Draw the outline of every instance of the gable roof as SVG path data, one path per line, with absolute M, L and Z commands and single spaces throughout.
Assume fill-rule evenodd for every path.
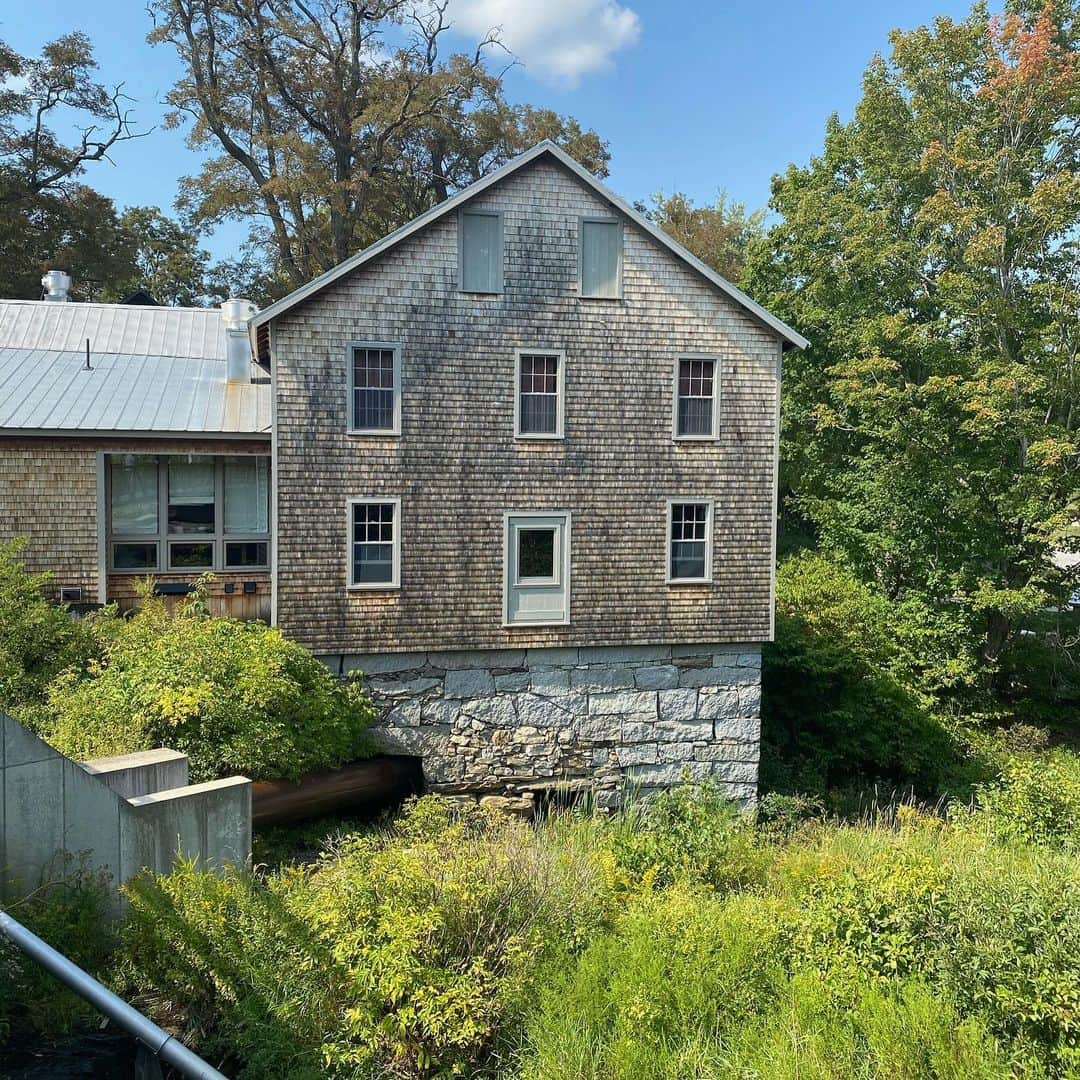
M 786 347 L 806 348 L 809 344 L 808 340 L 709 267 L 647 218 L 611 191 L 577 161 L 550 140 L 544 140 L 456 194 L 257 313 L 251 320 L 251 327 L 256 330 L 393 247 L 416 232 L 454 210 L 467 201 L 538 158 L 547 155 L 569 170 L 583 183 L 745 310 L 780 337 Z

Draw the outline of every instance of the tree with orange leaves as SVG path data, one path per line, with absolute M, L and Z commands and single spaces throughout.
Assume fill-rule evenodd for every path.
M 939 17 L 932 26 L 891 34 L 891 54 L 873 59 L 864 77 L 863 95 L 850 122 L 830 119 L 821 156 L 774 179 L 772 209 L 781 217 L 751 260 L 747 279 L 753 294 L 800 328 L 814 344 L 786 362 L 783 443 L 789 508 L 809 522 L 821 546 L 836 553 L 892 597 L 925 602 L 928 619 L 947 620 L 957 632 L 958 660 L 933 673 L 941 685 L 966 681 L 1012 693 L 1009 653 L 1039 613 L 1064 601 L 1078 583 L 1050 557 L 1076 543 L 1080 408 L 1080 49 L 1080 6 L 1061 0 L 1036 9 L 1020 1 L 996 18 L 980 2 L 962 22 Z

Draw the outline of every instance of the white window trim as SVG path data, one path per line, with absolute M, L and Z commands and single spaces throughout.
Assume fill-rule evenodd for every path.
M 579 219 L 578 242 L 578 294 L 580 299 L 584 300 L 606 302 L 619 301 L 623 299 L 623 278 L 625 231 L 621 219 L 616 217 L 601 215 L 582 215 Z M 586 223 L 616 224 L 619 231 L 619 250 L 616 279 L 616 292 L 614 296 L 585 295 L 584 290 L 584 235 Z
M 183 452 L 134 454 L 157 458 L 158 478 L 158 530 L 154 533 L 114 533 L 112 527 L 112 494 L 110 470 L 110 459 L 125 456 L 133 451 L 115 452 L 107 451 L 102 454 L 102 473 L 100 488 L 103 504 L 101 514 L 105 525 L 102 542 L 104 546 L 103 560 L 108 575 L 122 575 L 184 574 L 195 576 L 206 573 L 242 576 L 248 574 L 268 572 L 271 565 L 271 548 L 274 531 L 272 496 L 275 486 L 271 460 L 270 484 L 271 496 L 268 518 L 269 531 L 265 533 L 228 533 L 224 526 L 224 459 L 230 457 L 270 458 L 269 454 L 240 454 L 218 451 L 211 453 L 199 452 L 193 456 L 213 458 L 215 467 L 215 530 L 210 533 L 168 533 L 168 458 L 190 456 Z M 155 544 L 157 549 L 156 567 L 118 568 L 114 564 L 114 549 L 117 544 Z M 178 543 L 210 543 L 212 550 L 212 565 L 208 567 L 172 567 L 170 563 L 171 546 Z M 226 544 L 247 542 L 267 543 L 267 563 L 256 566 L 227 566 L 225 560 Z
M 355 497 L 347 500 L 346 542 L 346 592 L 392 591 L 400 589 L 401 523 L 401 497 Z M 356 583 L 352 581 L 353 565 L 353 547 L 354 539 L 353 508 L 357 505 L 381 505 L 391 503 L 394 507 L 394 525 L 392 541 L 392 553 L 391 582 Z
M 714 500 L 697 496 L 670 497 L 666 503 L 665 545 L 664 550 L 666 583 L 670 585 L 704 585 L 711 584 L 713 580 L 713 546 Z M 705 537 L 705 576 L 700 578 L 676 578 L 671 575 L 672 524 L 673 508 L 677 504 L 692 504 L 707 506 Z
M 505 511 L 503 517 L 503 628 L 526 630 L 531 628 L 569 625 L 571 608 L 571 537 L 572 515 L 569 510 L 544 510 L 540 511 Z M 510 567 L 510 549 L 511 521 L 521 519 L 547 519 L 556 517 L 564 519 L 563 533 L 564 541 L 561 546 L 561 579 L 565 600 L 565 617 L 559 620 L 516 622 L 510 621 L 510 604 L 511 590 L 517 582 L 511 582 Z M 535 579 L 525 579 L 527 584 L 545 584 Z
M 463 207 L 458 213 L 458 292 L 473 297 L 498 296 L 503 294 L 505 286 L 505 249 L 504 216 L 501 210 L 494 209 Z M 497 287 L 494 291 L 465 289 L 464 276 L 464 234 L 463 219 L 470 215 L 495 217 L 498 221 L 498 235 L 499 239 L 497 256 L 498 276 Z
M 565 402 L 565 352 L 557 349 L 535 347 L 515 349 L 514 355 L 514 439 L 527 441 L 542 440 L 564 440 Z M 521 428 L 521 360 L 523 355 L 532 356 L 557 356 L 557 380 L 556 429 L 555 433 L 522 433 Z
M 402 388 L 402 355 L 403 347 L 401 343 L 364 340 L 355 340 L 347 343 L 346 350 L 347 387 L 346 418 L 347 425 L 346 434 L 352 436 L 377 437 L 399 437 L 401 432 Z M 376 349 L 393 351 L 393 423 L 391 428 L 357 428 L 354 423 L 354 392 L 355 388 L 354 353 L 355 349 Z
M 720 436 L 720 410 L 721 396 L 720 392 L 722 361 L 720 357 L 714 354 L 700 353 L 681 353 L 674 359 L 673 370 L 672 436 L 674 442 L 703 442 L 718 441 Z M 678 431 L 679 379 L 680 363 L 685 360 L 706 360 L 714 362 L 711 433 L 705 435 L 682 435 Z

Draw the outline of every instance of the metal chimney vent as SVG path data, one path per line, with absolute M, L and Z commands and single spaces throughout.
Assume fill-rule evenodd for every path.
M 44 300 L 58 302 L 67 302 L 69 298 L 69 292 L 72 282 L 71 276 L 62 270 L 51 269 L 40 280 L 44 291 Z
M 226 328 L 227 348 L 227 379 L 231 382 L 249 382 L 252 356 L 250 340 L 248 334 L 248 321 L 257 309 L 254 303 L 245 299 L 233 298 L 222 302 L 221 309 Z

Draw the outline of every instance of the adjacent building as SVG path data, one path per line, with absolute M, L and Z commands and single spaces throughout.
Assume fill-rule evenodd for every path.
M 58 598 L 80 606 L 115 601 L 125 608 L 135 602 L 137 582 L 150 575 L 162 594 L 184 594 L 205 571 L 214 572 L 210 603 L 217 612 L 270 619 L 270 380 L 252 362 L 247 327 L 251 306 L 233 300 L 221 310 L 70 302 L 68 275 L 55 272 L 45 276 L 46 300 L 0 302 L 0 539 L 27 538 L 26 560 L 32 569 L 53 571 Z

